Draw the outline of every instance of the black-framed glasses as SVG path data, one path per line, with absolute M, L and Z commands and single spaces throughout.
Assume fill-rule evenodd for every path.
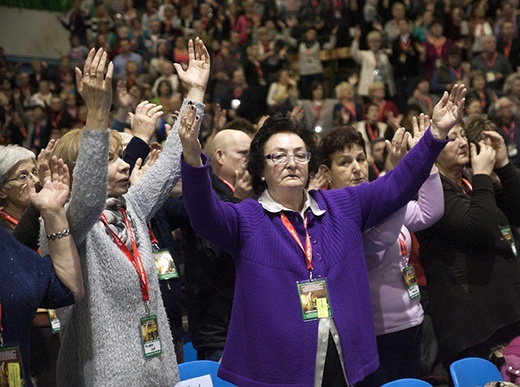
M 292 158 L 294 159 L 295 163 L 302 164 L 307 164 L 310 160 L 312 156 L 312 152 L 298 151 L 293 154 L 289 154 L 285 152 L 275 152 L 271 154 L 265 155 L 265 159 L 269 159 L 275 164 L 284 164 L 288 163 L 289 159 Z

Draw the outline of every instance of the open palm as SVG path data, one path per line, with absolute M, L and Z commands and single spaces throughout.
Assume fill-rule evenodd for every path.
M 197 37 L 194 41 L 190 39 L 188 43 L 189 62 L 188 67 L 185 71 L 180 64 L 176 63 L 174 65 L 180 79 L 188 89 L 194 88 L 199 89 L 205 89 L 209 79 L 210 71 L 210 56 L 201 39 Z

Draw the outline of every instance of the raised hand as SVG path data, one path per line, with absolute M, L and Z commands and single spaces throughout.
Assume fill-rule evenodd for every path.
M 178 131 L 182 145 L 184 158 L 188 164 L 194 167 L 202 166 L 201 153 L 201 145 L 198 138 L 201 120 L 199 116 L 196 115 L 196 110 L 192 102 L 189 102 L 180 119 L 180 123 Z
M 389 169 L 393 169 L 398 163 L 406 154 L 408 152 L 407 147 L 410 137 L 410 133 L 406 131 L 405 127 L 401 127 L 395 132 L 391 142 L 388 140 L 385 141 L 389 155 L 388 158 L 388 162 L 391 164 Z
M 496 153 L 496 159 L 495 163 L 494 168 L 501 168 L 508 164 L 509 162 L 508 154 L 506 145 L 503 137 L 499 133 L 492 131 L 483 131 L 482 135 L 486 142 L 492 146 Z
M 117 83 L 117 95 L 118 99 L 119 107 L 122 108 L 130 109 L 134 103 L 135 102 L 133 96 L 129 93 L 128 92 L 127 88 L 126 81 L 120 79 Z
M 471 143 L 470 145 L 471 155 L 471 163 L 474 174 L 482 174 L 491 175 L 493 171 L 496 159 L 496 152 L 492 145 L 487 140 L 479 141 L 480 151 L 481 152 L 477 152 L 477 148 L 475 144 Z
M 129 113 L 132 134 L 137 137 L 138 137 L 147 143 L 149 143 L 155 132 L 157 122 L 163 114 L 161 105 L 152 104 L 147 101 L 144 101 L 137 105 L 135 113 Z
M 435 106 L 433 110 L 431 132 L 438 139 L 445 139 L 450 129 L 462 118 L 465 100 L 465 96 L 467 91 L 465 85 L 461 84 L 454 85 L 450 94 L 445 91 L 439 102 Z
M 42 190 L 36 194 L 35 185 L 32 179 L 27 179 L 28 187 L 29 199 L 34 206 L 41 211 L 57 211 L 62 209 L 68 198 L 69 194 L 69 189 L 70 177 L 68 167 L 62 160 L 53 155 L 51 162 L 51 167 L 46 159 L 42 160 L 41 165 L 41 171 L 44 184 Z
M 242 168 L 235 172 L 236 179 L 235 180 L 235 189 L 234 196 L 241 199 L 245 199 L 251 197 L 253 190 L 251 184 L 251 177 L 249 173 L 246 168 Z
M 133 185 L 137 184 L 137 183 L 147 171 L 151 168 L 158 158 L 161 152 L 160 150 L 156 149 L 152 149 L 149 154 L 148 158 L 144 164 L 141 158 L 138 158 L 130 176 L 130 184 Z
M 48 170 L 48 158 L 57 140 L 51 139 L 45 148 L 43 148 L 40 152 L 37 157 L 37 162 L 39 181 L 40 185 L 43 187 L 45 182 L 44 177 L 45 179 L 45 168 L 47 168 Z M 46 162 L 47 163 L 45 166 L 44 162 Z
M 204 100 L 204 96 L 210 73 L 210 56 L 208 51 L 204 45 L 201 39 L 197 37 L 194 42 L 191 38 L 188 43 L 189 60 L 188 67 L 185 71 L 179 63 L 173 63 L 180 79 L 187 88 L 188 92 L 187 98 L 191 100 L 202 102 Z
M 89 51 L 84 67 L 84 74 L 79 68 L 75 68 L 77 89 L 79 93 L 83 98 L 88 109 L 86 125 L 88 129 L 106 130 L 109 125 L 109 117 L 112 101 L 112 87 L 113 65 L 112 61 L 108 65 L 106 76 L 105 71 L 107 60 L 107 53 L 101 48 L 96 52 L 94 48 Z
M 408 139 L 408 145 L 409 149 L 413 148 L 417 144 L 424 134 L 430 125 L 430 120 L 428 115 L 421 113 L 418 120 L 417 117 L 413 117 L 412 123 L 413 131 L 413 138 L 411 135 Z

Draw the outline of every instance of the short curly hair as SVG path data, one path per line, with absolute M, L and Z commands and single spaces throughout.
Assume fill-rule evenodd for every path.
M 312 131 L 306 128 L 300 123 L 296 121 L 292 118 L 281 113 L 278 113 L 269 117 L 255 135 L 251 143 L 247 166 L 248 171 L 251 176 L 251 182 L 253 190 L 257 194 L 261 194 L 264 190 L 268 188 L 266 182 L 262 180 L 265 164 L 265 145 L 272 136 L 279 133 L 293 133 L 297 135 L 304 141 L 307 151 L 311 152 L 312 156 L 308 166 L 308 170 L 309 176 L 317 172 L 319 165 L 319 161 L 317 157 L 317 150 L 315 142 L 315 137 Z
M 332 130 L 326 133 L 323 137 L 320 144 L 319 153 L 322 164 L 323 164 L 330 168 L 332 162 L 333 154 L 338 151 L 342 151 L 346 147 L 350 149 L 352 146 L 357 145 L 362 148 L 366 156 L 366 144 L 360 132 L 348 125 L 336 127 Z

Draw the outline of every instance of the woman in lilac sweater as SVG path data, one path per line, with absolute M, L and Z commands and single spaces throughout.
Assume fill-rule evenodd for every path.
M 185 204 L 193 227 L 199 235 L 231 254 L 236 262 L 236 285 L 231 321 L 219 376 L 238 385 L 257 386 L 344 386 L 358 382 L 378 368 L 378 360 L 366 266 L 361 233 L 379 223 L 411 200 L 428 176 L 433 163 L 444 146 L 447 133 L 462 114 L 466 89 L 462 86 L 456 86 L 449 97 L 446 93 L 434 110 L 432 126 L 394 171 L 372 183 L 330 191 L 306 191 L 309 173 L 317 171 L 318 163 L 311 154 L 315 147 L 311 133 L 289 119 L 274 116 L 268 119 L 252 141 L 248 165 L 254 190 L 261 195 L 258 201 L 247 199 L 238 204 L 220 202 L 212 193 L 208 170 L 208 158 L 203 155 L 197 138 L 200 120 L 193 111 L 186 112 L 181 119 L 179 133 L 183 147 L 181 167 Z

